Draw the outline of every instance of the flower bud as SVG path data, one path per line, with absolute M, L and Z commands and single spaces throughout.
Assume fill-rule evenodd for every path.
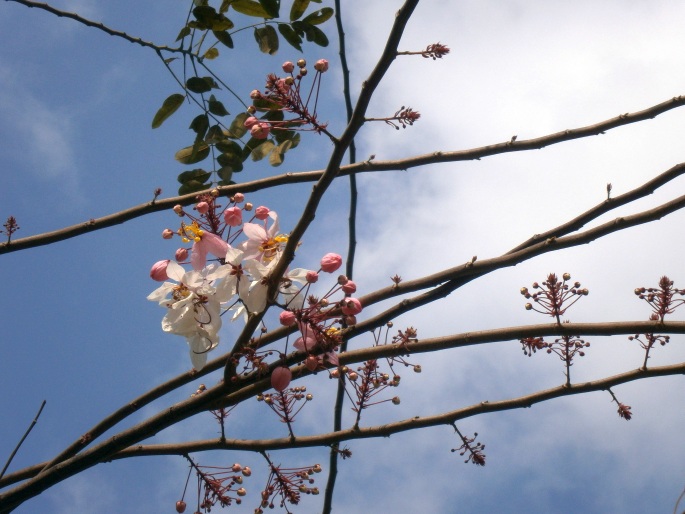
M 233 195 L 232 200 L 233 202 L 238 203 L 242 203 L 245 199 L 245 198 L 244 194 L 240 193 L 237 193 Z
M 348 316 L 346 316 L 343 318 L 346 326 L 353 326 L 357 324 L 356 316 L 350 315 Z
M 250 133 L 253 138 L 258 139 L 266 139 L 270 132 L 272 126 L 268 123 L 261 122 L 252 125 L 250 129 Z
M 247 466 L 242 469 L 242 473 L 243 475 L 248 477 L 251 476 L 251 468 L 248 466 Z
M 348 282 L 343 285 L 342 286 L 341 290 L 347 294 L 352 294 L 356 292 L 357 288 L 355 282 L 354 282 L 350 280 Z
M 207 213 L 209 209 L 209 205 L 207 202 L 203 201 L 198 203 L 195 207 L 195 208 L 201 215 Z
M 258 90 L 256 89 L 250 92 L 250 98 L 254 100 L 262 98 L 261 97 L 261 92 Z
M 279 320 L 282 325 L 287 326 L 292 326 L 297 322 L 297 318 L 294 312 L 290 311 L 282 311 L 279 316 Z
M 334 272 L 339 269 L 342 263 L 342 258 L 340 255 L 333 253 L 327 253 L 321 260 L 321 270 L 325 272 L 330 273 Z
M 233 472 L 237 472 L 241 471 L 242 467 L 239 463 L 234 463 L 231 468 L 231 469 Z
M 362 311 L 362 306 L 360 301 L 356 298 L 349 297 L 342 301 L 342 309 L 343 314 L 350 315 L 356 315 Z
M 311 284 L 317 282 L 319 278 L 318 272 L 314 271 L 308 271 L 306 274 L 306 281 Z
M 395 405 L 399 405 L 400 403 L 400 397 L 397 396 L 392 398 L 392 403 Z
M 268 207 L 264 206 L 260 206 L 256 208 L 255 213 L 255 217 L 260 220 L 264 220 L 268 217 L 270 210 Z
M 250 116 L 245 120 L 243 124 L 245 128 L 250 128 L 259 122 L 259 121 L 256 117 L 252 116 Z
M 303 67 L 299 69 L 299 76 L 302 77 L 306 76 L 308 72 L 307 68 Z
M 314 66 L 315 70 L 321 73 L 323 73 L 327 71 L 329 67 L 329 62 L 325 59 L 321 59 L 316 62 Z
M 319 363 L 317 357 L 311 355 L 306 358 L 305 362 L 305 366 L 308 370 L 314 372 L 317 368 Z
M 172 239 L 174 232 L 170 229 L 167 228 L 163 230 L 162 235 L 163 239 Z
M 292 73 L 295 67 L 294 63 L 290 62 L 291 61 L 287 61 L 283 63 L 282 68 L 285 73 Z
M 297 62 L 297 66 L 301 68 L 305 66 L 306 66 L 306 60 L 304 59 L 299 59 Z
M 246 109 L 249 114 L 255 114 L 256 112 L 256 108 L 253 104 Z
M 153 280 L 158 281 L 164 281 L 168 279 L 167 271 L 167 267 L 170 261 L 171 260 L 162 260 L 155 263 L 152 267 L 150 271 L 150 276 Z
M 273 388 L 280 392 L 284 391 L 288 386 L 292 379 L 292 373 L 290 369 L 286 367 L 276 367 L 271 376 L 271 384 Z
M 185 248 L 180 248 L 176 250 L 175 255 L 175 260 L 178 262 L 182 262 L 187 261 L 188 257 L 188 250 Z
M 226 209 L 223 214 L 226 224 L 232 227 L 239 226 L 242 222 L 242 211 L 238 206 L 234 206 Z
M 293 85 L 295 81 L 293 77 L 288 77 L 284 80 L 284 84 L 287 86 L 291 86 Z
M 185 512 L 186 508 L 186 502 L 185 502 L 181 500 L 176 502 L 176 512 L 181 514 Z
M 173 207 L 173 211 L 178 215 L 181 216 L 184 214 L 183 211 L 183 207 L 179 204 L 178 204 Z

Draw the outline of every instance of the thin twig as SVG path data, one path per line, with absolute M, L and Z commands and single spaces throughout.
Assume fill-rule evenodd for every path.
M 31 423 L 25 432 L 23 436 L 14 449 L 8 459 L 5 465 L 0 473 L 0 478 L 1 480 L 5 473 L 12 461 L 17 452 L 33 428 L 36 424 L 41 413 L 43 409 L 46 404 L 46 400 L 43 400 L 39 409 L 36 415 Z
M 137 44 L 141 46 L 151 48 L 157 51 L 163 51 L 193 55 L 192 51 L 184 49 L 180 46 L 176 48 L 172 48 L 167 46 L 160 46 L 137 37 L 131 36 L 124 32 L 112 29 L 100 22 L 96 22 L 85 18 L 75 13 L 61 10 L 53 7 L 46 3 L 36 2 L 29 0 L 4 0 L 21 4 L 30 8 L 37 8 L 46 11 L 59 17 L 65 17 L 76 21 L 86 26 L 98 29 L 112 36 L 121 38 L 131 43 Z

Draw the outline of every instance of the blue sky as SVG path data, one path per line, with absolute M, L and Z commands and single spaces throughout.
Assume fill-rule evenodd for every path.
M 404 57 L 396 61 L 370 107 L 369 116 L 388 116 L 405 104 L 423 113 L 416 126 L 396 132 L 383 124 L 365 126 L 358 141 L 359 158 L 390 159 L 439 150 L 453 150 L 539 136 L 640 110 L 683 93 L 683 7 L 669 2 L 472 2 L 425 1 L 419 5 L 399 47 L 414 50 L 439 41 L 453 49 L 443 61 Z M 670 512 L 685 483 L 685 408 L 685 389 L 682 376 L 632 383 L 614 390 L 636 415 L 629 423 L 619 419 L 606 392 L 540 404 L 530 409 L 464 420 L 458 425 L 464 434 L 479 433 L 489 459 L 485 469 L 466 464 L 448 449 L 460 446 L 449 427 L 349 443 L 355 457 L 342 463 L 333 511 L 595 513 Z M 14 215 L 22 226 L 17 238 L 56 229 L 149 201 L 156 186 L 173 196 L 180 167 L 172 155 L 192 138 L 187 124 L 194 114 L 187 106 L 154 132 L 149 123 L 162 100 L 179 89 L 153 52 L 45 13 L 5 1 L 0 8 L 0 151 L 4 182 L 0 190 L 0 217 Z M 151 263 L 171 256 L 176 247 L 160 238 L 161 230 L 177 221 L 169 211 L 64 242 L 2 256 L 5 293 L 0 301 L 4 331 L 0 343 L 0 379 L 6 393 L 0 398 L 0 459 L 3 463 L 45 398 L 48 406 L 9 471 L 50 458 L 104 416 L 160 382 L 189 369 L 186 342 L 160 331 L 161 308 L 144 299 L 157 286 L 147 277 Z M 604 199 L 608 181 L 618 196 L 683 160 L 684 111 L 677 109 L 648 122 L 612 130 L 602 136 L 560 144 L 542 150 L 360 177 L 360 241 L 355 277 L 363 294 L 388 284 L 388 276 L 419 277 L 471 259 L 497 256 L 531 236 L 569 219 Z M 663 273 L 683 287 L 683 212 L 569 251 L 546 255 L 471 283 L 447 299 L 396 320 L 396 326 L 414 325 L 422 337 L 547 321 L 525 310 L 518 290 L 551 272 L 569 272 L 592 292 L 567 314 L 572 321 L 644 320 L 650 311 L 631 294 L 636 286 L 654 286 Z M 505 399 L 562 383 L 561 363 L 541 354 L 528 360 L 514 341 L 417 357 L 425 372 L 403 378 L 400 406 L 383 405 L 368 411 L 367 424 L 437 413 L 484 400 Z M 171 512 L 182 491 L 187 468 L 179 457 L 106 463 L 57 485 L 16 512 Z M 100 2 L 82 0 L 52 4 L 160 44 L 172 44 L 185 18 L 186 2 Z M 399 1 L 350 2 L 345 16 L 353 86 L 359 87 L 379 56 Z M 315 268 L 323 252 L 346 252 L 345 184 L 332 188 L 298 254 L 297 266 Z M 274 58 L 257 54 L 250 34 L 217 61 L 217 69 L 243 97 L 263 85 L 264 76 L 300 54 L 284 46 Z M 590 354 L 574 366 L 574 381 L 589 380 L 639 367 L 642 352 L 624 337 L 593 338 Z M 305 142 L 277 170 L 261 163 L 248 165 L 238 180 L 321 168 L 331 145 L 322 137 L 304 133 Z M 339 133 L 344 115 L 335 44 L 328 48 L 305 47 L 307 59 L 329 58 L 332 69 L 325 77 L 321 115 Z M 260 404 L 248 402 L 233 414 L 228 434 L 283 436 L 283 428 Z M 285 231 L 293 226 L 310 185 L 298 185 L 249 197 L 278 211 Z M 301 415 L 303 432 L 330 428 L 331 381 L 307 383 L 317 397 Z M 218 430 L 208 413 L 157 435 L 155 443 L 210 437 Z M 263 485 L 261 456 L 209 453 L 197 456 L 203 465 L 248 464 L 256 471 L 245 486 L 255 494 Z M 648 209 L 681 194 L 682 178 L 640 202 L 600 220 Z M 273 452 L 284 465 L 327 463 L 326 451 Z M 685 358 L 681 336 L 654 352 L 651 364 L 678 363 Z M 149 407 L 131 423 L 193 393 L 193 385 Z M 321 498 L 306 497 L 297 512 L 319 512 Z M 236 512 L 252 512 L 255 505 L 249 498 Z M 226 100 L 229 112 L 238 113 L 238 103 Z M 236 329 L 224 328 L 227 341 Z

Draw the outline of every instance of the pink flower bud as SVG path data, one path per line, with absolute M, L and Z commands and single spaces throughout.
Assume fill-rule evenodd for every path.
M 183 207 L 179 204 L 178 204 L 173 207 L 173 210 L 177 215 L 182 216 L 183 214 Z
M 260 206 L 256 208 L 255 213 L 255 217 L 260 220 L 264 220 L 268 217 L 270 210 L 268 207 L 264 206 Z
M 321 59 L 316 62 L 314 66 L 315 70 L 320 72 L 323 73 L 327 71 L 329 67 L 329 62 L 325 59 Z
M 297 322 L 297 318 L 294 312 L 290 311 L 282 311 L 279 316 L 279 320 L 282 325 L 287 326 L 292 326 Z
M 250 129 L 250 133 L 253 138 L 258 139 L 266 139 L 270 132 L 272 126 L 268 123 L 261 122 L 252 125 Z
M 285 73 L 291 73 L 293 72 L 295 67 L 294 63 L 290 62 L 291 61 L 287 61 L 283 63 L 282 68 Z
M 341 287 L 341 290 L 347 294 L 352 294 L 356 292 L 357 288 L 356 284 L 353 281 L 349 280 Z
M 261 97 L 261 92 L 258 90 L 256 89 L 250 92 L 250 98 L 254 100 L 256 99 L 260 99 Z
M 197 204 L 195 208 L 201 214 L 205 214 L 207 213 L 209 209 L 209 205 L 207 202 L 203 201 Z
M 245 198 L 244 194 L 240 193 L 235 193 L 237 194 L 233 195 L 232 200 L 236 203 L 242 203 L 245 199 Z
M 163 239 L 171 239 L 175 233 L 170 229 L 167 228 L 163 230 L 162 235 Z
M 271 376 L 271 384 L 273 388 L 280 392 L 286 389 L 290 383 L 292 378 L 292 373 L 290 369 L 286 367 L 276 367 Z
M 306 281 L 311 284 L 315 283 L 318 281 L 319 277 L 318 273 L 315 271 L 308 271 L 306 274 Z
M 249 128 L 250 128 L 256 124 L 258 123 L 258 119 L 256 117 L 250 116 L 252 117 L 248 117 L 244 122 L 244 127 Z
M 308 370 L 313 372 L 314 371 L 318 368 L 319 362 L 317 357 L 312 355 L 309 355 L 305 360 L 305 366 Z
M 234 207 L 230 207 L 225 210 L 223 214 L 226 224 L 232 227 L 239 226 L 242 222 L 242 211 L 239 207 L 235 206 Z
M 325 272 L 330 273 L 334 272 L 339 269 L 342 263 L 342 258 L 340 255 L 333 253 L 327 253 L 321 260 L 321 270 Z
M 164 281 L 168 279 L 167 271 L 167 267 L 170 261 L 171 260 L 162 260 L 155 263 L 152 267 L 150 272 L 150 276 L 153 280 L 158 281 Z
M 178 262 L 182 262 L 187 261 L 188 257 L 188 250 L 185 248 L 180 248 L 176 250 L 175 255 L 175 260 Z
M 350 315 L 356 315 L 362 311 L 362 307 L 361 303 L 358 299 L 350 297 L 345 299 L 341 302 L 342 304 L 342 309 L 343 314 Z
M 253 208 L 253 204 L 251 202 L 247 202 L 244 207 L 244 210 L 247 211 L 251 211 Z

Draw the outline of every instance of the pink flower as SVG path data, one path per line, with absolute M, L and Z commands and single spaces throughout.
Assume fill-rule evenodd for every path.
M 162 282 L 168 279 L 167 271 L 167 267 L 170 261 L 171 260 L 162 260 L 155 263 L 152 267 L 150 272 L 150 276 L 153 280 Z
M 314 66 L 315 70 L 319 71 L 319 72 L 323 73 L 327 71 L 329 67 L 329 62 L 325 59 L 321 59 L 316 62 Z
M 283 63 L 282 67 L 283 71 L 287 73 L 291 73 L 293 72 L 295 67 L 294 63 L 290 62 L 291 61 L 287 61 Z
M 258 122 L 260 123 L 253 124 L 250 129 L 250 133 L 253 138 L 258 139 L 266 139 L 269 134 L 272 126 L 268 123 L 262 122 Z
M 170 239 L 173 237 L 174 233 L 171 229 L 166 228 L 165 230 L 164 228 L 162 235 L 163 239 Z
M 362 311 L 362 307 L 361 303 L 358 299 L 350 297 L 342 301 L 342 309 L 343 314 L 350 315 L 356 315 Z
M 180 248 L 176 250 L 175 255 L 175 260 L 178 262 L 182 262 L 187 260 L 188 256 L 188 250 L 185 248 Z
M 204 214 L 208 212 L 209 208 L 209 204 L 207 202 L 203 201 L 197 204 L 195 208 L 200 214 Z
M 288 386 L 292 379 L 292 373 L 290 369 L 286 367 L 276 367 L 272 373 L 271 378 L 271 384 L 273 388 L 280 392 L 284 391 Z
M 282 311 L 279 316 L 279 320 L 282 325 L 287 326 L 292 326 L 297 322 L 297 318 L 294 312 L 290 311 Z
M 193 242 L 192 253 L 190 261 L 193 269 L 200 270 L 204 268 L 206 264 L 207 254 L 209 253 L 218 258 L 225 258 L 229 246 L 227 242 L 215 234 L 203 231 L 199 237 L 200 241 Z
M 321 260 L 321 270 L 325 272 L 331 273 L 339 269 L 342 263 L 342 258 L 340 255 L 333 253 L 327 253 Z
M 315 283 L 317 282 L 319 277 L 317 272 L 313 271 L 308 271 L 306 274 L 306 281 L 311 284 L 311 283 Z
M 259 206 L 255 211 L 255 217 L 260 220 L 264 220 L 268 217 L 270 210 L 268 207 L 264 206 Z
M 242 222 L 242 211 L 239 207 L 235 206 L 234 207 L 230 207 L 225 210 L 223 214 L 226 224 L 233 227 L 240 225 Z
M 267 227 L 268 220 L 265 220 L 264 224 L 250 223 L 244 223 L 243 228 L 243 233 L 248 239 L 244 242 L 240 244 L 239 248 L 245 252 L 244 259 L 256 259 L 260 262 L 271 262 L 281 250 L 281 246 L 287 242 L 287 236 L 278 235 L 279 226 L 277 213 L 274 211 L 270 211 L 267 216 L 272 219 L 271 226 Z

